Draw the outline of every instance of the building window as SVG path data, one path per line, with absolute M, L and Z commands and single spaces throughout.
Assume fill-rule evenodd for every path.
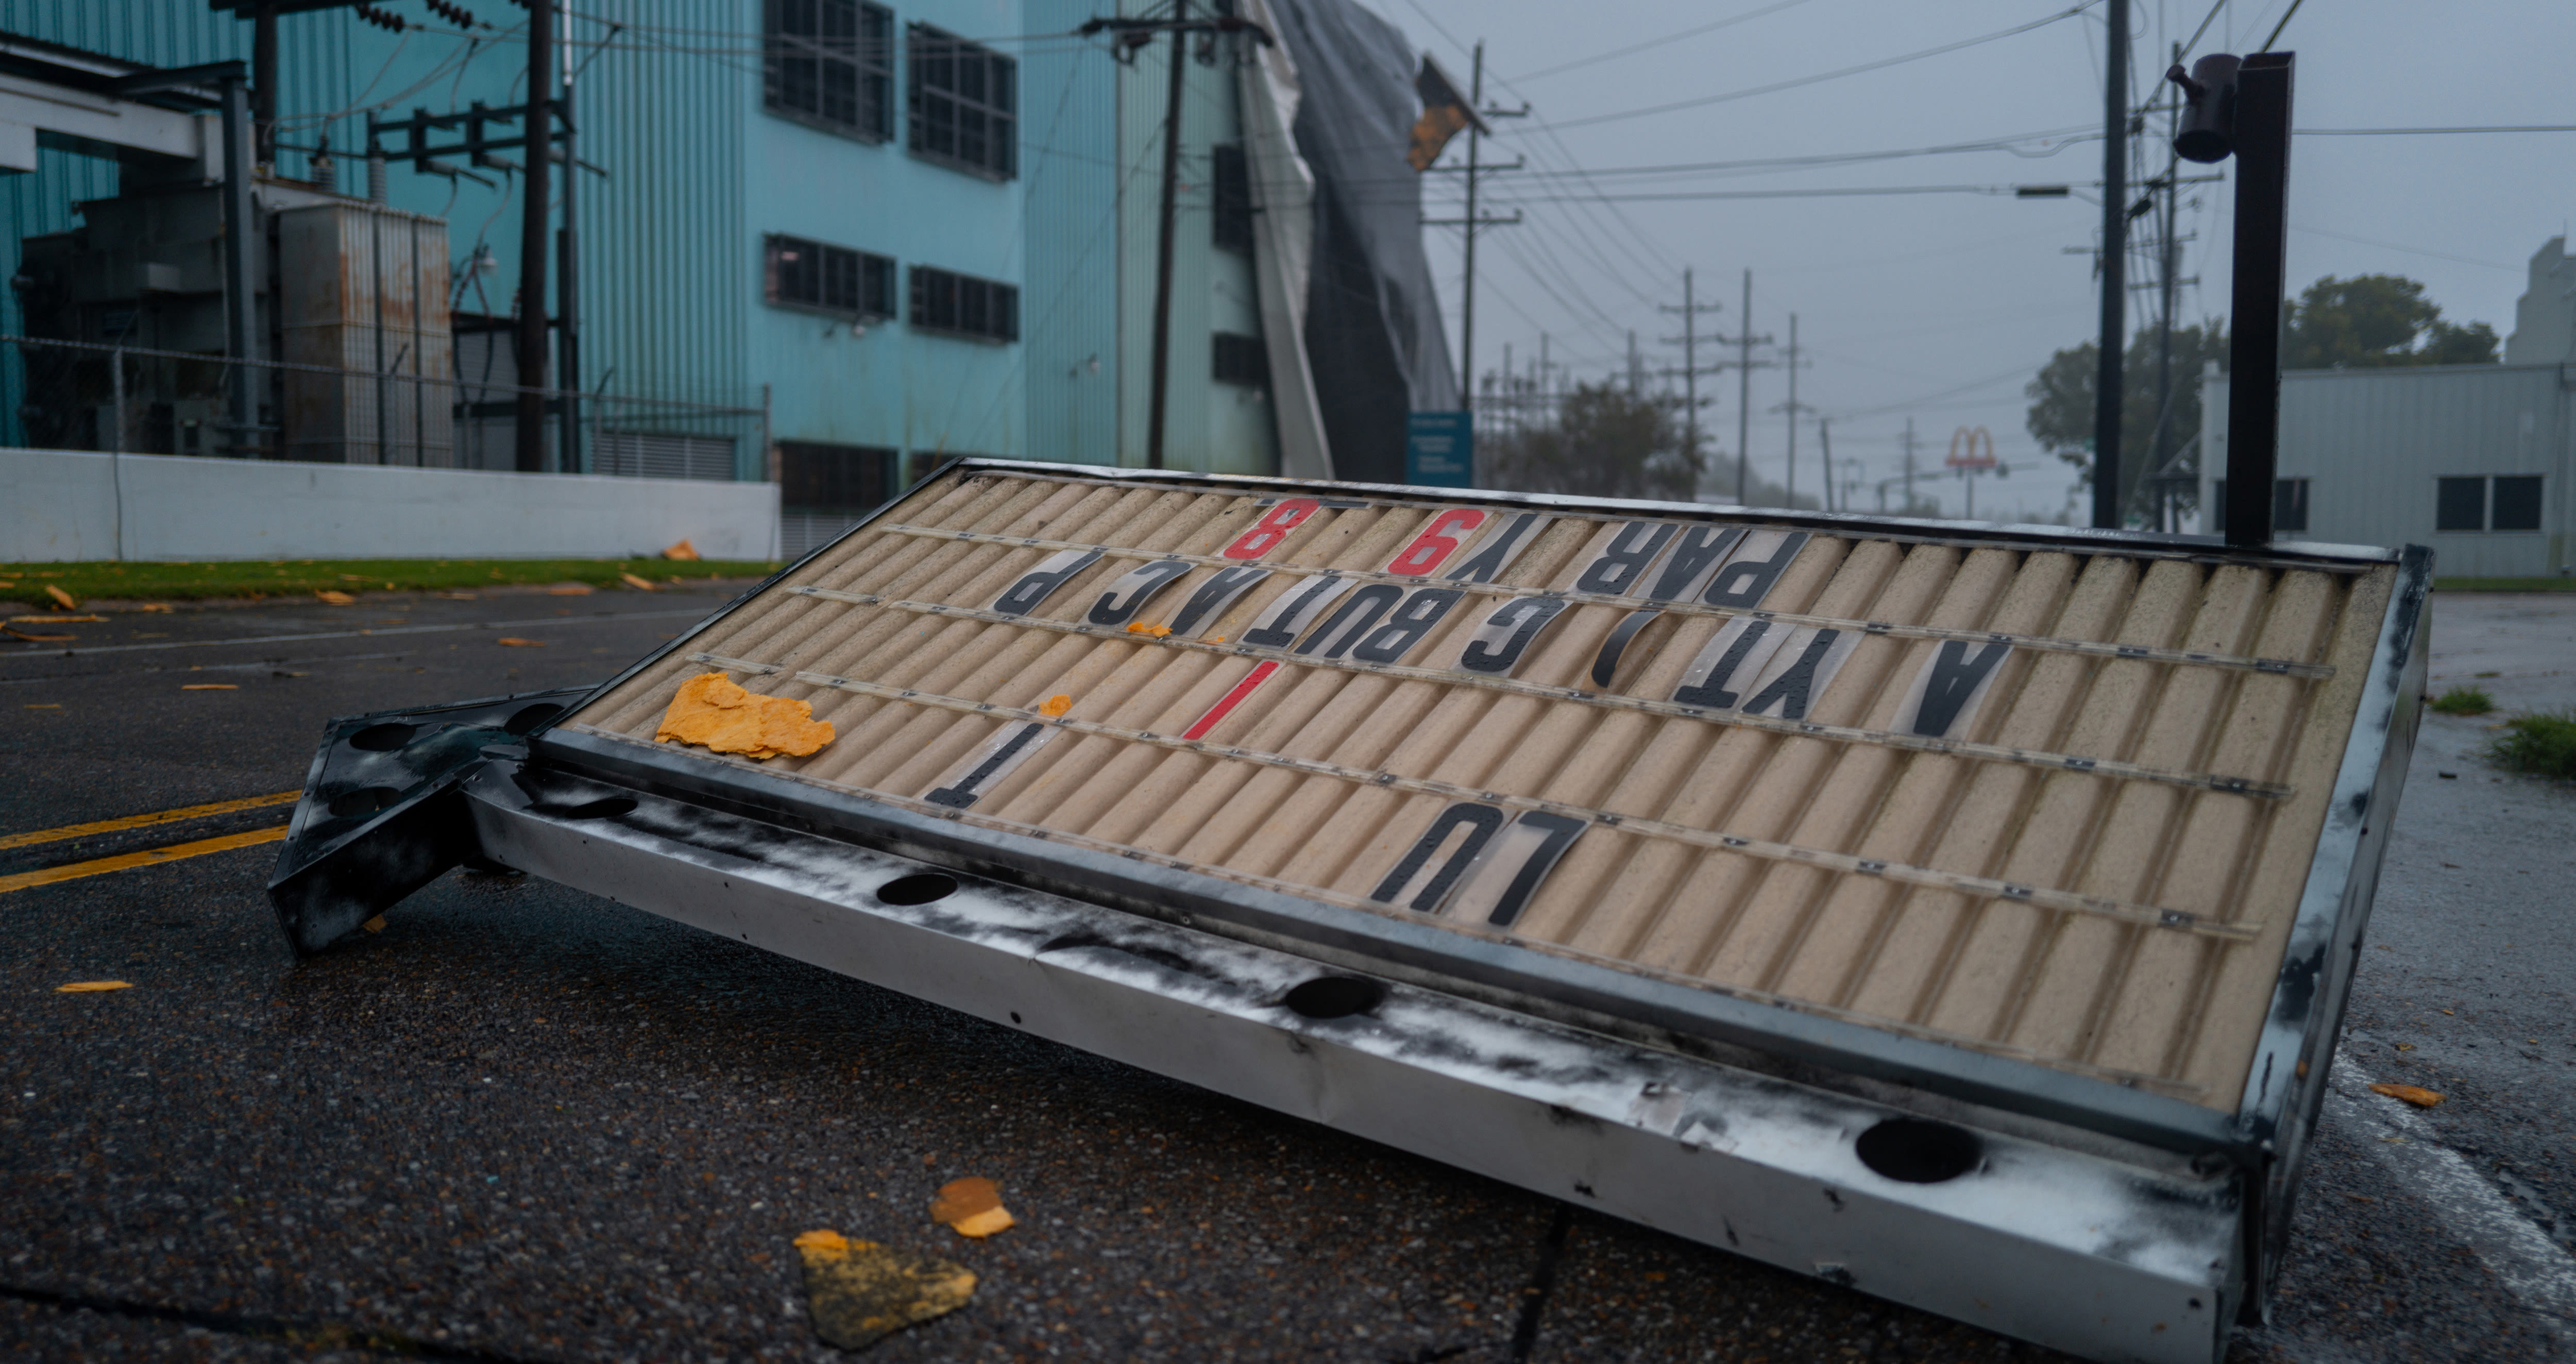
M 781 500 L 782 509 L 802 513 L 857 517 L 887 502 L 901 489 L 896 485 L 898 453 L 891 449 L 796 441 L 779 441 Z
M 2437 530 L 2449 532 L 2512 531 L 2537 531 L 2541 529 L 2543 479 L 2539 476 L 2504 476 L 2496 477 L 2444 477 L 2437 480 Z
M 917 265 L 910 270 L 910 324 L 915 327 L 1001 342 L 1018 340 L 1017 290 L 1014 286 Z
M 881 318 L 893 316 L 891 297 L 894 262 L 886 257 L 774 233 L 765 239 L 765 287 L 767 300 L 773 304 L 817 310 L 850 317 Z
M 1219 144 L 1212 148 L 1212 242 L 1218 248 L 1249 254 L 1253 249 L 1252 216 L 1248 161 L 1243 148 L 1236 144 Z
M 883 140 L 891 136 L 891 10 L 861 0 L 765 0 L 765 103 L 770 111 L 869 140 Z
M 2276 479 L 2273 513 L 2273 526 L 2276 531 L 2293 531 L 2304 532 L 2309 529 L 2309 479 Z
M 1220 332 L 1213 335 L 1213 378 L 1219 382 L 1266 388 L 1269 379 L 1265 344 L 1260 337 Z
M 2310 531 L 2309 479 L 2276 479 L 2273 504 L 2273 528 L 2277 531 Z M 2212 480 L 2212 509 L 2216 521 L 2223 526 L 2226 517 L 2227 479 Z
M 2492 481 L 2491 529 L 2495 531 L 2539 531 L 2542 527 L 2542 478 L 2538 476 L 2495 477 Z
M 1001 180 L 1016 175 L 1016 65 L 1014 60 L 928 25 L 914 24 L 908 27 L 910 149 L 919 155 Z

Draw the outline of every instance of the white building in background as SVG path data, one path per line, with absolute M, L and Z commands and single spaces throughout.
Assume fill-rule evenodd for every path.
M 2425 544 L 2435 549 L 2440 578 L 2569 576 L 2568 530 L 2576 515 L 2576 295 L 2576 265 L 2561 236 L 2536 252 L 2502 364 L 2390 369 L 2292 371 L 2283 373 L 2274 523 L 2281 539 L 2376 545 Z M 2228 378 L 2212 367 L 2203 375 L 2201 508 L 2206 532 L 2223 530 Z

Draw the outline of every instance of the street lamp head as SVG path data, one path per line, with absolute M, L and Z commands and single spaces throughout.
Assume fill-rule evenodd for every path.
M 2230 54 L 2213 54 L 2197 59 L 2188 72 L 2178 63 L 2168 71 L 2166 78 L 2182 88 L 2186 100 L 2173 146 L 2182 158 L 2203 164 L 2225 160 L 2234 150 L 2234 129 L 2239 71 L 2243 59 Z

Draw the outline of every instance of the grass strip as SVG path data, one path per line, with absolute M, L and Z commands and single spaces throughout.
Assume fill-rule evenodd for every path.
M 62 608 L 46 589 L 56 588 L 79 604 L 92 600 L 175 601 L 238 598 L 305 597 L 319 591 L 452 591 L 511 585 L 577 583 L 601 587 L 627 587 L 626 574 L 658 585 L 677 580 L 763 577 L 779 565 L 754 561 L 680 561 L 640 558 L 624 560 L 570 559 L 540 560 L 301 560 L 190 562 L 81 562 L 0 564 L 0 603 L 19 603 L 27 611 Z
M 2576 708 L 2522 715 L 2505 722 L 2504 731 L 2488 745 L 2487 756 L 2491 762 L 2507 770 L 2564 780 L 2576 780 Z

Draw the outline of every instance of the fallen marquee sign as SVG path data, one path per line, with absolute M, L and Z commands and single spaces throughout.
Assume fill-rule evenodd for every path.
M 2279 1257 L 2418 711 L 2430 553 L 2293 544 L 2240 553 L 2201 539 L 976 461 L 952 466 L 599 689 L 335 722 L 298 811 L 271 893 L 298 948 L 316 951 L 459 861 L 495 861 L 960 1009 L 1800 1271 L 2096 1358 L 2209 1361 L 2262 1305 Z

